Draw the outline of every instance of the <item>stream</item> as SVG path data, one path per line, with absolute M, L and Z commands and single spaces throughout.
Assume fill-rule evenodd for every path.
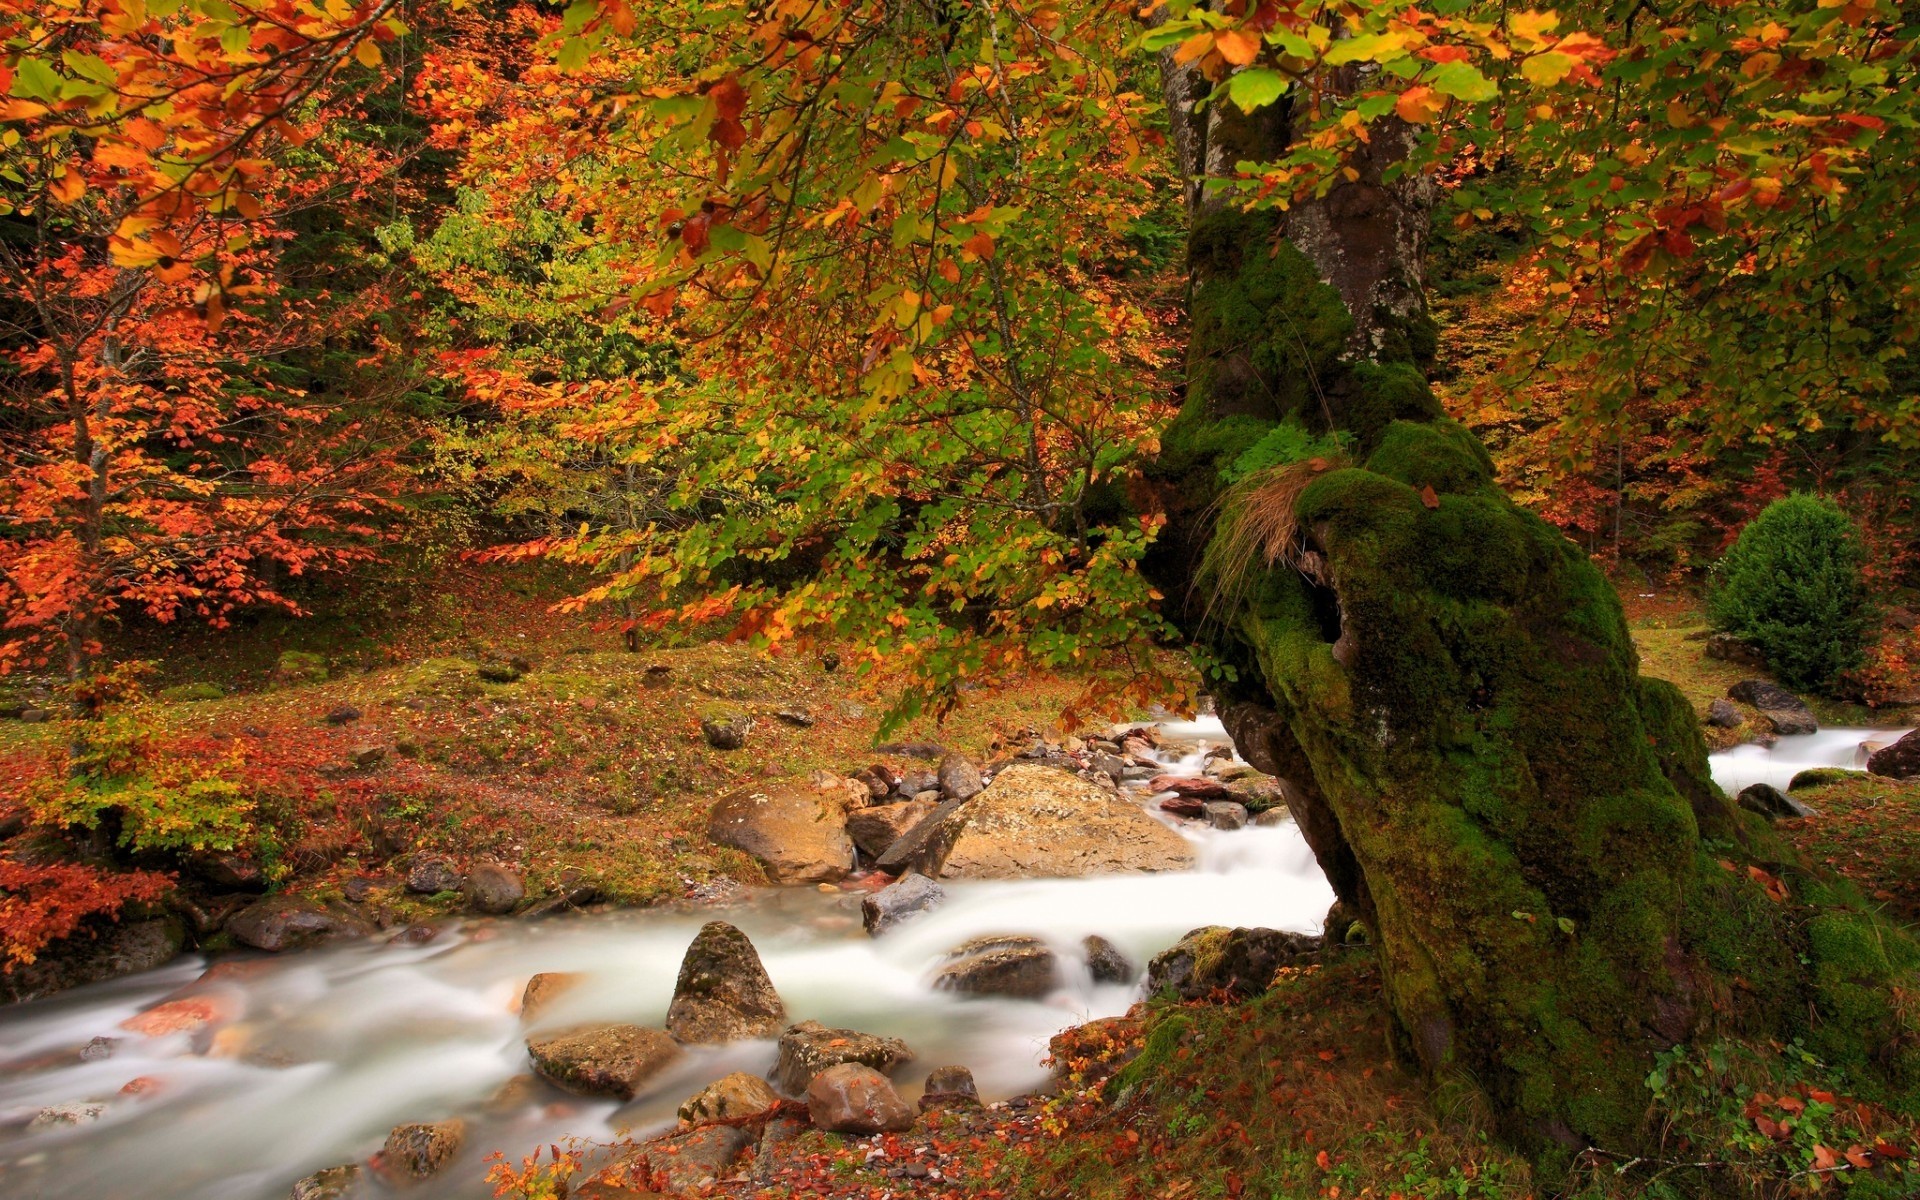
M 791 1016 L 905 1039 L 918 1057 L 896 1075 L 909 1102 L 928 1069 L 955 1063 L 971 1068 L 987 1101 L 1040 1086 L 1048 1038 L 1067 1026 L 1126 1011 L 1138 986 L 1093 983 L 1078 943 L 1089 933 L 1109 938 L 1139 966 L 1193 928 L 1210 924 L 1317 930 L 1333 895 L 1292 823 L 1226 832 L 1175 821 L 1198 855 L 1189 872 L 1023 881 L 944 882 L 945 904 L 874 939 L 860 927 L 860 892 L 765 888 L 724 909 L 656 909 L 577 914 L 536 922 L 475 921 L 452 925 L 427 944 L 368 941 L 273 957 L 182 958 L 162 969 L 0 1011 L 0 1196 L 17 1200 L 284 1200 L 293 1181 L 316 1169 L 368 1158 L 395 1124 L 465 1116 L 470 1128 L 463 1156 L 440 1177 L 407 1190 L 423 1200 L 490 1197 L 479 1160 L 495 1149 L 517 1156 L 553 1140 L 647 1134 L 670 1125 L 679 1102 L 729 1071 L 767 1072 L 776 1057 L 772 1040 L 696 1048 L 628 1105 L 501 1087 L 527 1070 L 517 1003 L 527 978 L 540 971 L 581 971 L 587 978 L 548 1009 L 556 1020 L 663 1022 L 684 950 L 704 921 L 722 917 L 750 935 Z M 1066 966 L 1058 988 L 1042 1001 L 957 996 L 928 986 L 932 969 L 946 951 L 978 934 L 1033 933 L 1054 945 Z M 1731 791 L 1762 780 L 1784 788 L 1794 772 L 1810 766 L 1862 767 L 1861 741 L 1887 731 L 1836 730 L 1715 756 L 1715 779 Z M 206 999 L 222 1016 L 211 1029 L 149 1037 L 123 1030 L 120 1022 L 179 995 Z M 1172 774 L 1199 774 L 1206 745 L 1226 742 L 1217 721 L 1163 724 L 1161 737 L 1202 742 L 1202 750 L 1166 765 Z M 33 1123 L 46 1106 L 103 1101 L 100 1117 L 79 1125 Z

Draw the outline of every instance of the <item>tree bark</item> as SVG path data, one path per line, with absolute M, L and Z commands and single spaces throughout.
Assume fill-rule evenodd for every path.
M 1498 489 L 1488 455 L 1467 429 L 1445 416 L 1422 374 L 1435 342 L 1421 292 L 1429 191 L 1420 180 L 1384 181 L 1414 135 L 1402 125 L 1376 135 L 1354 181 L 1282 215 L 1243 212 L 1193 189 L 1187 405 L 1165 434 L 1154 474 L 1171 521 L 1149 569 L 1220 674 L 1213 686 L 1231 735 L 1252 764 L 1286 779 L 1290 808 L 1331 882 L 1373 929 L 1400 1051 L 1447 1091 L 1482 1101 L 1508 1137 L 1550 1160 L 1591 1145 L 1629 1150 L 1644 1140 L 1653 1053 L 1710 1032 L 1800 1039 L 1871 1090 L 1910 1092 L 1920 1075 L 1920 1040 L 1886 988 L 1920 964 L 1914 945 L 1830 881 L 1797 867 L 1760 820 L 1737 811 L 1711 783 L 1695 714 L 1675 687 L 1642 676 L 1615 591 L 1578 547 Z M 1271 114 L 1259 125 L 1227 128 L 1238 159 L 1279 159 L 1287 123 Z M 1227 159 L 1212 118 L 1198 160 L 1217 172 Z

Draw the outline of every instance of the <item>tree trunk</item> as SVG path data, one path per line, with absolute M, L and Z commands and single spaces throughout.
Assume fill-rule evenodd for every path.
M 1400 1053 L 1423 1067 L 1443 1095 L 1482 1101 L 1508 1137 L 1551 1160 L 1591 1145 L 1628 1150 L 1644 1141 L 1652 1053 L 1710 1032 L 1799 1038 L 1871 1093 L 1909 1090 L 1920 1062 L 1912 1029 L 1885 987 L 1920 962 L 1911 942 L 1850 902 L 1832 883 L 1793 866 L 1760 820 L 1737 811 L 1711 783 L 1695 715 L 1675 687 L 1642 677 L 1615 591 L 1579 548 L 1497 488 L 1488 455 L 1469 431 L 1443 414 L 1421 370 L 1436 342 L 1420 296 L 1428 201 L 1421 182 L 1381 182 L 1412 136 L 1402 127 L 1377 135 L 1356 181 L 1284 214 L 1249 214 L 1194 194 L 1187 404 L 1164 436 L 1155 474 L 1171 523 L 1149 568 L 1220 675 L 1213 684 L 1230 732 L 1250 762 L 1287 780 L 1290 808 L 1336 890 L 1373 928 Z M 1287 144 L 1286 120 L 1271 115 L 1257 126 L 1207 119 L 1189 162 L 1278 159 Z M 1771 878 L 1783 879 L 1788 899 L 1768 895 Z

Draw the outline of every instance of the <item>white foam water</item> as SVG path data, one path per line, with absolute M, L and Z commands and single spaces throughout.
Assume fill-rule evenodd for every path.
M 1784 791 L 1798 772 L 1814 768 L 1836 768 L 1860 771 L 1865 770 L 1870 753 L 1900 739 L 1908 730 L 1882 730 L 1855 728 L 1832 728 L 1812 734 L 1780 737 L 1771 747 L 1748 743 L 1711 757 L 1714 781 L 1731 796 L 1756 783 L 1766 783 Z

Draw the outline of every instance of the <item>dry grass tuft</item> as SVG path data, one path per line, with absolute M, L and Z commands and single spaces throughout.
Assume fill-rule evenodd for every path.
M 1310 484 L 1328 472 L 1352 465 L 1344 454 L 1334 454 L 1270 467 L 1250 476 L 1223 494 L 1217 502 L 1215 529 L 1199 579 L 1210 591 L 1202 622 L 1238 607 L 1254 567 L 1271 568 L 1284 564 L 1316 583 L 1327 584 L 1324 560 L 1301 538 L 1297 517 L 1298 498 Z

